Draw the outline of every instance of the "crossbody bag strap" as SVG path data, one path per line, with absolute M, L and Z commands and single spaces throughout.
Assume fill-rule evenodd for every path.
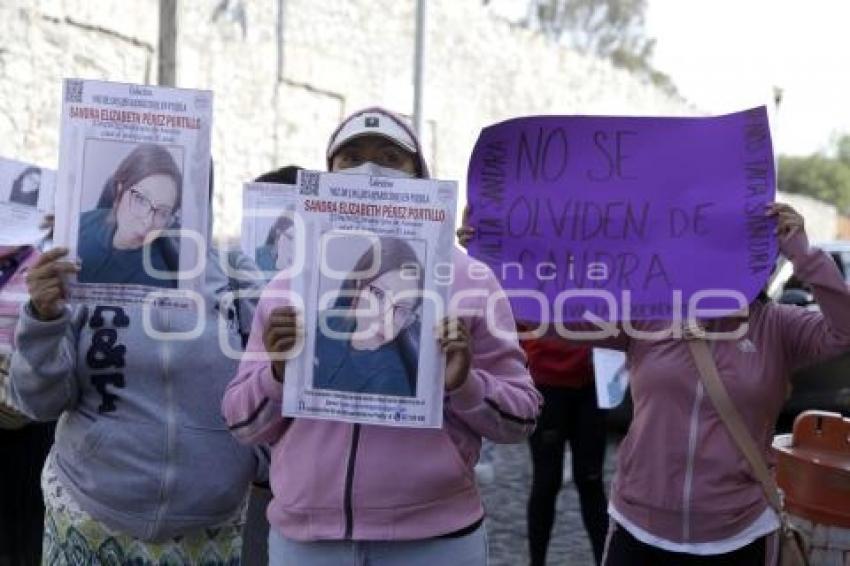
M 773 476 L 768 469 L 761 451 L 756 444 L 731 400 L 726 389 L 721 380 L 711 351 L 708 344 L 705 340 L 687 340 L 688 344 L 701 378 L 704 387 L 715 408 L 740 451 L 749 463 L 756 478 L 760 483 L 770 505 L 782 517 L 783 507 L 781 493 Z

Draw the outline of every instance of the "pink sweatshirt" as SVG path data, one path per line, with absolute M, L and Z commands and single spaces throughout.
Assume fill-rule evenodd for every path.
M 466 528 L 482 518 L 484 512 L 473 474 L 482 436 L 501 443 L 521 442 L 531 433 L 542 402 L 526 369 L 525 358 L 513 333 L 515 325 L 510 305 L 494 275 L 487 268 L 458 250 L 454 250 L 455 277 L 450 293 L 473 292 L 447 313 L 462 318 L 470 332 L 473 351 L 472 369 L 465 384 L 445 396 L 443 429 L 406 429 L 308 419 L 286 419 L 281 416 L 282 385 L 273 378 L 269 361 L 243 361 L 224 396 L 222 410 L 232 432 L 241 442 L 272 444 L 271 484 L 274 496 L 267 513 L 271 525 L 286 537 L 298 540 L 344 539 L 365 540 L 397 540 L 429 538 Z M 271 291 L 288 290 L 289 281 L 278 276 L 269 284 L 259 304 L 247 348 L 248 352 L 264 352 L 262 333 L 271 310 L 285 303 L 267 295 Z M 495 323 L 508 334 L 499 336 L 484 321 L 486 301 L 492 301 Z
M 719 541 L 731 537 L 749 526 L 765 509 L 767 504 L 760 486 L 705 393 L 687 344 L 680 340 L 645 341 L 624 338 L 611 345 L 627 351 L 635 416 L 618 455 L 618 465 L 611 500 L 617 511 L 636 526 L 666 540 L 683 543 Z M 808 364 L 850 351 L 850 293 L 830 255 L 797 242 L 782 249 L 792 260 L 797 278 L 811 285 L 822 312 L 813 312 L 799 307 L 756 301 L 751 307 L 748 334 L 739 340 L 713 341 L 712 346 L 719 373 L 753 437 L 764 447 L 767 460 L 775 423 L 785 399 L 791 371 Z M 664 323 L 651 323 L 642 329 L 662 328 Z M 720 324 L 737 326 L 737 322 L 726 320 Z

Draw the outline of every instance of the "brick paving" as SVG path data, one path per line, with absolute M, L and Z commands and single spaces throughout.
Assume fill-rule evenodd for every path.
M 523 566 L 528 564 L 525 512 L 531 481 L 531 461 L 527 444 L 512 445 L 494 445 L 487 448 L 494 472 L 493 482 L 481 486 L 487 514 L 487 525 L 490 549 L 490 566 Z M 565 464 L 565 482 L 558 499 L 556 522 L 550 543 L 547 564 L 560 566 L 573 565 L 583 566 L 593 564 L 592 552 L 581 519 L 577 493 L 570 479 L 570 457 L 568 449 Z M 606 491 L 610 484 L 615 462 L 615 449 L 620 438 L 610 437 L 608 444 L 605 465 Z

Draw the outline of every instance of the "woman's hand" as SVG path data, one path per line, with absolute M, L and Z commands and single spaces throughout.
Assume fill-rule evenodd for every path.
M 475 234 L 475 229 L 467 224 L 470 212 L 470 206 L 466 205 L 463 211 L 461 225 L 456 231 L 456 236 L 457 236 L 459 245 L 465 248 L 468 246 L 469 241 L 471 241 Z
M 79 273 L 79 268 L 75 263 L 59 260 L 68 254 L 67 248 L 55 248 L 40 256 L 36 262 L 27 273 L 26 282 L 34 315 L 41 320 L 50 320 L 58 318 L 61 314 L 67 295 L 63 278 L 66 274 Z
M 446 357 L 445 390 L 451 391 L 463 385 L 467 380 L 471 366 L 472 354 L 468 331 L 463 322 L 456 318 L 446 316 L 439 324 L 437 328 L 437 336 L 440 346 Z
M 809 244 L 805 229 L 803 217 L 791 206 L 783 203 L 770 203 L 767 208 L 767 215 L 776 218 L 777 224 L 775 232 L 778 237 L 779 249 L 784 256 L 790 259 L 803 255 L 808 251 Z
M 273 376 L 277 381 L 282 382 L 284 374 L 284 359 L 290 356 L 303 333 L 303 324 L 295 308 L 290 306 L 285 306 L 273 309 L 267 322 L 263 337 L 264 346 L 268 354 L 273 355 L 272 366 Z

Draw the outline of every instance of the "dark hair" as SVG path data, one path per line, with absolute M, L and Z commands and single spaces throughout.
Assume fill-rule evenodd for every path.
M 276 246 L 281 234 L 290 228 L 294 226 L 294 222 L 290 216 L 286 214 L 281 214 L 269 229 L 265 242 L 265 246 Z
M 303 170 L 303 167 L 290 164 L 262 174 L 254 179 L 255 182 L 271 183 L 280 184 L 292 185 L 296 184 L 298 172 Z M 275 246 L 281 233 L 294 226 L 293 220 L 287 215 L 281 215 L 270 228 L 265 241 L 265 245 L 270 246 Z
M 298 172 L 303 170 L 302 167 L 295 165 L 288 165 L 262 174 L 254 179 L 255 182 L 260 182 L 293 185 L 297 182 L 297 176 Z
M 155 175 L 164 175 L 172 178 L 176 186 L 176 195 L 173 210 L 179 210 L 182 200 L 182 174 L 170 152 L 160 145 L 148 144 L 139 144 L 121 162 L 106 183 L 98 204 L 98 208 L 111 208 L 110 220 L 115 222 L 115 211 L 126 191 L 146 178 Z
M 419 286 L 422 287 L 423 270 L 417 255 L 408 242 L 402 238 L 384 237 L 377 237 L 377 245 L 370 245 L 357 261 L 352 269 L 352 273 L 359 273 L 372 271 L 376 261 L 378 266 L 370 276 L 359 279 L 350 276 L 343 284 L 342 289 L 359 289 L 385 274 L 392 271 L 399 270 L 406 266 L 418 266 L 419 280 Z M 380 247 L 380 255 L 376 259 L 375 254 L 376 247 Z
M 35 205 L 37 201 L 39 189 L 30 193 L 24 193 L 22 189 L 24 178 L 32 174 L 38 174 L 40 178 L 43 172 L 40 168 L 33 166 L 28 166 L 21 172 L 13 182 L 9 200 L 16 203 L 22 204 Z

